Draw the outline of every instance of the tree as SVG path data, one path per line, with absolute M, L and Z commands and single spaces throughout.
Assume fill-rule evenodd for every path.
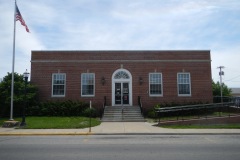
M 11 95 L 11 89 L 12 73 L 8 73 L 3 79 L 0 83 L 0 114 L 1 116 L 5 116 L 10 115 Z M 14 99 L 13 97 L 14 108 L 13 110 L 15 115 L 20 115 L 21 113 L 22 107 L 24 104 L 25 98 L 24 100 L 25 82 L 23 79 L 23 75 L 22 75 L 15 73 L 14 74 Z M 27 89 L 26 101 L 27 101 L 29 105 L 34 105 L 38 102 L 37 99 L 38 99 L 37 92 L 37 87 L 29 83 L 28 82 L 26 87 Z
M 212 86 L 213 96 L 221 96 L 221 87 L 220 82 L 215 83 L 212 79 Z M 223 83 L 222 84 L 222 96 L 231 96 L 231 89 L 227 87 L 228 86 Z

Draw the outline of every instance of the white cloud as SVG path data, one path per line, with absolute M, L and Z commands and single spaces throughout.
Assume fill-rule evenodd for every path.
M 17 21 L 16 54 L 16 72 L 23 73 L 26 68 L 30 68 L 30 58 L 31 50 L 110 50 L 162 50 L 181 49 L 185 50 L 190 49 L 211 50 L 212 58 L 212 74 L 214 79 L 218 80 L 218 73 L 217 66 L 222 65 L 226 67 L 224 80 L 230 79 L 240 74 L 237 68 L 240 57 L 239 51 L 240 41 L 240 21 L 239 17 L 240 13 L 240 0 L 204 0 L 200 1 L 184 0 L 135 0 L 131 1 L 125 0 L 118 1 L 108 0 L 81 0 L 63 1 L 58 1 L 26 0 L 24 1 L 18 1 L 19 8 L 31 32 L 30 34 L 26 32 L 24 27 Z M 6 76 L 6 72 L 11 72 L 12 47 L 13 37 L 13 10 L 14 2 L 8 1 L 1 2 L 0 8 L 2 13 L 0 16 L 0 29 L 0 36 L 5 38 L 0 39 L 1 48 L 0 49 L 0 77 Z M 229 81 L 225 82 L 231 86 L 240 87 L 240 83 Z M 238 81 L 237 77 L 234 81 Z
M 0 17 L 0 21 L 4 23 L 0 23 L 0 29 L 1 27 L 0 36 L 2 37 L 0 40 L 1 47 L 0 50 L 0 77 L 6 76 L 7 72 L 12 72 L 12 65 L 13 49 L 14 21 L 14 3 L 1 2 L 0 9 L 3 13 Z M 24 15 L 21 11 L 20 6 L 19 8 L 21 13 L 25 21 L 29 28 L 31 33 L 26 32 L 25 27 L 21 25 L 19 21 L 16 22 L 16 26 L 15 47 L 15 67 L 14 71 L 19 73 L 23 73 L 24 72 L 26 68 L 30 69 L 30 65 L 31 51 L 33 49 L 45 49 L 45 48 L 41 43 L 34 33 L 34 29 L 30 26 L 28 22 L 30 22 L 30 21 L 24 17 L 28 17 Z
M 240 46 L 236 46 L 235 48 L 230 48 L 223 50 L 218 50 L 212 51 L 212 76 L 215 82 L 218 81 L 220 81 L 219 73 L 219 69 L 216 67 L 222 66 L 226 67 L 223 70 L 225 74 L 224 74 L 223 78 L 223 82 L 229 86 L 230 87 L 239 87 L 240 81 L 240 73 L 239 69 L 240 65 L 239 66 L 240 57 L 240 53 L 239 55 L 240 50 Z

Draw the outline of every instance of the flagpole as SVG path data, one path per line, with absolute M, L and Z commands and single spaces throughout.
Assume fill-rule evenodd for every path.
M 15 0 L 14 11 L 14 28 L 13 43 L 13 49 L 12 64 L 12 79 L 11 83 L 12 81 L 11 86 L 11 104 L 10 115 L 10 119 L 11 121 L 14 120 L 13 117 L 13 107 L 14 91 L 14 74 L 15 58 L 15 44 L 16 28 L 16 0 Z

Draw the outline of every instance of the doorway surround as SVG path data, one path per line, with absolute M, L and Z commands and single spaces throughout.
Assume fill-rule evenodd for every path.
M 130 72 L 128 70 L 124 69 L 120 68 L 122 69 L 117 69 L 112 75 L 112 106 L 132 106 L 132 76 Z

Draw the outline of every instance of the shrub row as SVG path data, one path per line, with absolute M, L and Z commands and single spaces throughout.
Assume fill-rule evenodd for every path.
M 88 116 L 89 113 L 88 112 L 89 104 L 84 102 L 74 101 L 66 100 L 68 101 L 58 102 L 43 102 L 36 106 L 31 106 L 27 107 L 26 111 L 26 115 L 35 116 Z M 95 110 L 93 112 L 94 115 L 96 115 Z

